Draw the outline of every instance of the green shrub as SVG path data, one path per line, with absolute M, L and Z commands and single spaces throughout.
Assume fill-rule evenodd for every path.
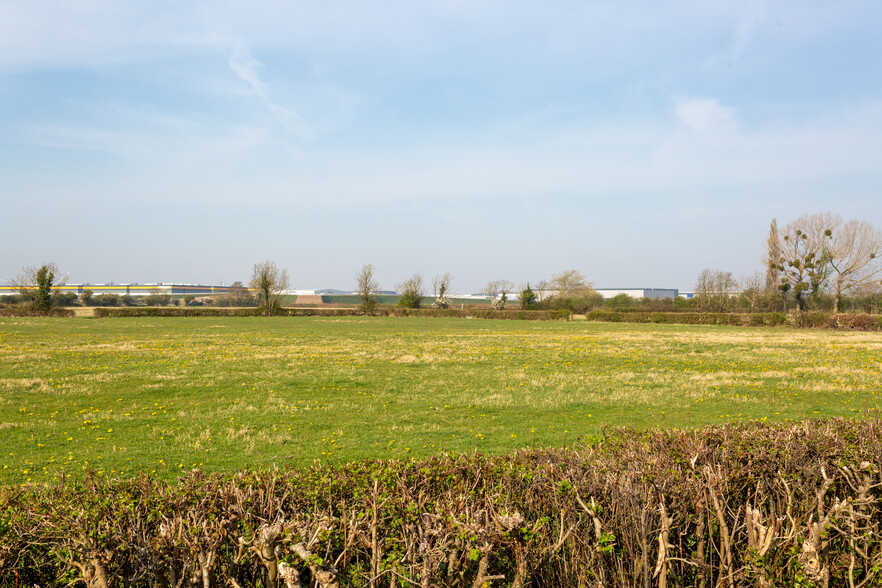
M 22 302 L 23 298 L 19 295 L 2 295 L 0 298 L 0 304 L 11 305 L 16 305 Z
M 173 297 L 169 294 L 152 293 L 144 297 L 143 301 L 146 306 L 165 306 L 169 305 Z
M 626 293 L 621 293 L 613 297 L 604 301 L 604 306 L 607 308 L 617 310 L 635 307 L 637 305 L 637 301 Z
M 753 313 L 748 315 L 748 326 L 765 326 L 765 315 L 758 313 Z
M 52 293 L 53 306 L 64 307 L 78 306 L 78 295 L 74 292 L 63 292 L 56 290 Z
M 656 312 L 649 314 L 650 322 L 663 324 L 673 322 L 669 314 L 669 313 Z
M 535 292 L 533 291 L 528 283 L 525 288 L 521 291 L 519 299 L 519 305 L 522 310 L 531 310 L 537 307 L 537 298 Z
M 593 310 L 586 314 L 586 319 L 590 321 L 603 322 L 624 322 L 624 318 L 623 314 L 618 312 L 605 310 Z
M 39 309 L 43 311 L 47 311 L 51 309 L 53 305 L 52 293 L 55 277 L 54 263 L 52 266 L 44 265 L 39 268 L 36 273 L 36 289 L 34 293 L 34 305 Z
M 403 308 L 417 309 L 421 307 L 423 296 L 416 292 L 408 291 L 402 293 L 399 298 L 398 305 Z
M 563 308 L 552 311 L 551 315 L 553 320 L 570 320 L 572 316 L 572 312 L 567 308 Z
M 104 293 L 90 298 L 90 305 L 102 307 L 115 307 L 120 306 L 120 298 L 117 294 L 109 293 Z
M 799 328 L 822 328 L 827 324 L 829 315 L 827 313 L 819 311 L 812 311 L 810 312 L 800 312 L 796 314 L 795 321 L 795 326 Z
M 783 326 L 788 324 L 787 314 L 780 312 L 773 312 L 771 313 L 766 313 L 764 316 L 764 324 L 767 326 Z

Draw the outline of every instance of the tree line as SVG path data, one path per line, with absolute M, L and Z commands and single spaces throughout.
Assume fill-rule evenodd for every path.
M 810 310 L 879 312 L 882 300 L 882 233 L 868 222 L 855 219 L 845 221 L 839 216 L 829 212 L 802 216 L 780 229 L 775 218 L 771 222 L 764 255 L 765 270 L 737 279 L 728 271 L 707 268 L 698 273 L 694 299 L 653 300 L 635 299 L 624 293 L 609 299 L 603 298 L 580 271 L 569 269 L 552 275 L 550 279 L 518 286 L 508 279 L 490 280 L 482 290 L 494 310 L 503 310 L 513 305 L 522 310 L 564 310 L 581 314 L 597 309 L 622 310 L 692 310 L 716 312 Z M 234 282 L 226 294 L 207 297 L 186 296 L 179 300 L 158 290 L 144 297 L 103 293 L 97 296 L 87 289 L 80 295 L 56 290 L 68 280 L 53 262 L 38 267 L 25 267 L 12 283 L 20 289 L 18 295 L 0 297 L 0 303 L 25 305 L 36 311 L 49 311 L 56 306 L 161 306 L 173 304 L 258 307 L 262 314 L 271 315 L 278 312 L 290 283 L 288 272 L 269 259 L 254 265 L 247 287 L 241 282 Z M 370 314 L 377 305 L 380 288 L 374 264 L 365 264 L 354 276 L 356 294 L 363 313 Z M 421 273 L 416 272 L 396 286 L 399 307 L 422 308 L 427 294 L 427 285 Z M 432 279 L 432 308 L 449 309 L 453 275 L 445 272 Z
M 764 254 L 764 270 L 737 280 L 729 271 L 705 269 L 698 276 L 695 288 L 696 304 L 700 310 L 718 311 L 738 310 L 759 311 L 813 310 L 879 312 L 882 299 L 882 233 L 868 222 L 856 219 L 844 220 L 838 215 L 827 212 L 805 215 L 780 228 L 775 218 L 771 221 Z

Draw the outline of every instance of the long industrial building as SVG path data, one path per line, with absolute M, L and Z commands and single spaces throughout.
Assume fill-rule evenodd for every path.
M 625 294 L 632 298 L 655 299 L 664 299 L 668 298 L 673 299 L 678 297 L 679 293 L 678 289 L 666 288 L 643 288 L 621 289 L 597 288 L 595 290 L 602 295 L 604 299 L 609 299 L 621 294 Z
M 209 295 L 226 293 L 230 291 L 230 286 L 217 286 L 193 284 L 158 283 L 149 283 L 143 284 L 133 283 L 115 284 L 111 283 L 105 284 L 68 284 L 53 287 L 53 290 L 61 292 L 74 292 L 80 297 L 84 290 L 90 290 L 94 295 L 109 294 L 140 296 L 145 296 L 153 294 L 184 295 Z M 0 286 L 0 295 L 9 294 L 19 294 L 19 288 L 15 286 Z
M 55 286 L 54 290 L 62 292 L 74 292 L 80 297 L 84 290 L 91 290 L 93 295 L 110 294 L 138 296 L 145 296 L 153 294 L 186 295 L 210 295 L 227 293 L 231 290 L 229 286 L 220 286 L 193 284 L 165 283 L 125 283 L 121 284 L 107 283 L 98 284 L 66 284 L 62 286 Z M 622 294 L 637 299 L 672 299 L 681 295 L 690 299 L 694 293 L 679 292 L 676 288 L 635 288 L 623 289 L 595 288 L 606 300 Z M 309 295 L 322 295 L 351 294 L 355 292 L 328 289 L 320 290 L 288 290 L 286 294 Z M 20 288 L 3 284 L 0 288 L 0 295 L 18 294 Z M 474 295 L 457 295 L 461 297 L 489 298 L 481 293 Z M 380 295 L 396 295 L 395 291 L 381 291 Z M 554 295 L 554 291 L 542 291 L 540 295 Z M 517 299 L 517 293 L 512 293 L 511 297 Z

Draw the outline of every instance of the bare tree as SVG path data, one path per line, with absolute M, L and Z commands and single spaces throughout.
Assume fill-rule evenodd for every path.
M 582 298 L 591 292 L 591 285 L 582 273 L 574 269 L 569 269 L 553 275 L 548 285 L 549 289 L 558 291 L 556 296 L 563 298 Z
M 482 293 L 493 298 L 491 304 L 492 308 L 498 310 L 503 310 L 507 303 L 507 295 L 512 289 L 514 285 L 510 280 L 495 280 L 489 282 L 482 291 Z
M 713 271 L 709 268 L 704 268 L 698 275 L 695 286 L 694 285 L 695 298 L 700 309 L 705 309 L 708 304 L 713 288 L 712 284 L 713 278 Z
M 537 302 L 541 302 L 551 296 L 551 288 L 548 281 L 543 279 L 536 282 L 534 291 L 536 295 Z
M 229 288 L 229 293 L 233 305 L 238 306 L 253 306 L 255 302 L 253 296 L 241 281 L 234 281 Z
M 50 310 L 53 304 L 52 294 L 53 288 L 65 284 L 67 280 L 67 275 L 61 275 L 57 265 L 52 261 L 39 267 L 31 266 L 23 267 L 21 272 L 12 280 L 12 285 L 18 288 L 23 298 L 30 298 L 37 309 L 45 311 Z
M 737 293 L 737 284 L 731 272 L 706 268 L 699 273 L 695 288 L 695 295 L 698 302 L 699 308 L 719 312 L 725 310 L 729 307 L 731 297 Z
M 503 294 L 507 294 L 515 286 L 510 280 L 494 280 L 489 282 L 482 290 L 482 294 L 495 297 Z
M 768 274 L 764 275 L 758 271 L 750 275 L 742 276 L 739 281 L 739 286 L 742 298 L 747 304 L 750 311 L 752 312 L 756 310 L 767 292 Z
M 882 234 L 868 222 L 853 219 L 843 224 L 839 224 L 833 227 L 832 242 L 829 246 L 828 253 L 829 263 L 832 270 L 831 278 L 834 297 L 834 312 L 839 312 L 843 293 L 854 291 L 865 285 L 876 282 L 882 273 Z
M 433 291 L 434 301 L 432 305 L 435 308 L 445 309 L 449 307 L 450 303 L 449 293 L 451 284 L 453 277 L 451 273 L 445 273 L 445 274 L 437 276 L 433 279 Z
M 407 308 L 420 308 L 422 304 L 422 299 L 424 295 L 423 278 L 421 273 L 414 273 L 411 277 L 396 286 L 396 289 L 399 294 L 399 300 L 398 305 Z
M 249 285 L 257 294 L 260 308 L 264 315 L 271 316 L 281 308 L 281 295 L 289 286 L 289 279 L 287 270 L 280 268 L 272 261 L 267 260 L 255 265 Z
M 377 303 L 377 293 L 379 289 L 379 285 L 375 279 L 375 267 L 371 264 L 365 264 L 355 276 L 356 280 L 356 293 L 360 299 L 362 311 L 366 314 L 370 314 Z
M 854 296 L 866 313 L 879 314 L 882 303 L 882 282 L 875 281 L 863 284 L 855 288 L 850 294 L 853 298 Z

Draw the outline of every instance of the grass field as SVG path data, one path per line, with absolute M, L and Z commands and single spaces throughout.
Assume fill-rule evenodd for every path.
M 145 472 L 167 479 L 196 466 L 211 471 L 380 457 L 410 458 L 446 451 L 502 452 L 525 446 L 557 445 L 600 433 L 604 426 L 690 427 L 736 420 L 763 419 L 776 420 L 859 415 L 878 406 L 882 389 L 882 333 L 871 333 L 723 327 L 407 318 L 250 318 L 0 319 L 0 483 L 40 482 L 92 468 L 112 476 Z

